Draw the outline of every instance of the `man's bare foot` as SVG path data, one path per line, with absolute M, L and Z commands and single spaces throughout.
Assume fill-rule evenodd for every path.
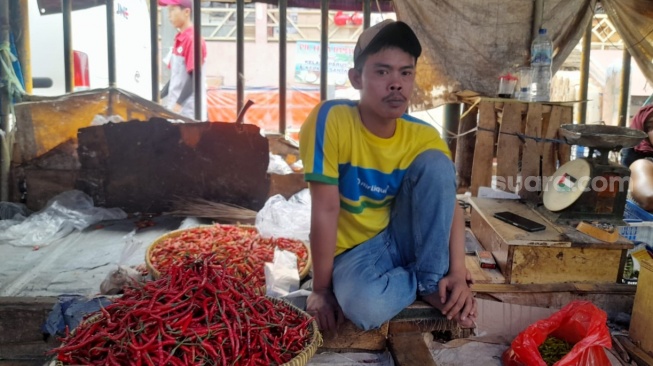
M 454 320 L 463 328 L 475 328 L 475 315 L 469 315 L 463 320 L 460 313 L 459 313 L 454 316 L 447 315 L 447 318 Z M 422 300 L 423 300 L 435 308 L 441 311 L 444 307 L 444 303 L 441 302 L 439 294 L 437 292 L 429 295 L 422 296 Z

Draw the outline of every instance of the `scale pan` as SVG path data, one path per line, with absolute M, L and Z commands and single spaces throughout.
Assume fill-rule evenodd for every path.
M 640 143 L 647 135 L 645 132 L 629 128 L 623 127 L 603 125 L 591 125 L 565 124 L 560 127 L 560 133 L 569 144 L 601 149 L 618 149 L 632 147 Z

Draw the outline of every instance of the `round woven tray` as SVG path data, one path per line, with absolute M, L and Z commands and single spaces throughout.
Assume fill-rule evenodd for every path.
M 280 366 L 303 366 L 307 364 L 310 359 L 314 356 L 317 350 L 323 344 L 323 339 L 317 325 L 316 321 L 312 320 L 309 324 L 310 339 L 307 346 L 294 358 Z M 269 298 L 273 303 L 289 307 L 294 311 L 306 318 L 310 318 L 309 314 L 297 307 L 285 301 L 274 298 Z M 84 323 L 93 323 L 99 321 L 102 316 L 101 312 L 92 316 L 85 320 Z M 60 361 L 55 361 L 54 366 L 75 366 L 73 365 L 67 365 Z
M 188 230 L 196 229 L 191 227 L 190 229 L 176 230 L 163 235 L 155 240 L 152 244 L 149 245 L 145 253 L 145 260 L 148 271 L 152 275 L 154 279 L 158 279 L 160 277 L 160 273 L 152 264 L 150 260 L 152 250 L 159 244 L 167 239 L 176 237 L 181 235 Z M 307 250 L 307 256 L 306 265 L 299 273 L 300 280 L 304 279 L 310 271 L 312 262 L 312 258 L 309 243 L 303 242 Z M 251 225 L 237 225 L 239 228 L 256 231 L 256 227 Z M 212 227 L 209 225 L 199 226 L 202 227 Z M 230 226 L 228 225 L 220 225 L 223 226 Z

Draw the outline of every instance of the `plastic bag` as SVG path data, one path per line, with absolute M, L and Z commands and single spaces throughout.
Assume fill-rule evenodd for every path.
M 309 241 L 311 208 L 311 201 L 310 194 L 308 189 L 304 189 L 296 194 L 287 201 L 282 195 L 276 195 L 268 199 L 264 206 L 257 214 L 255 224 L 262 237 L 280 237 L 291 238 L 305 241 Z
M 131 282 L 139 282 L 143 281 L 143 276 L 140 271 L 125 264 L 133 255 L 137 249 L 143 245 L 143 242 L 135 238 L 136 231 L 134 230 L 128 234 L 123 238 L 125 243 L 119 260 L 117 268 L 109 272 L 101 284 L 100 289 L 101 294 L 108 295 L 114 295 L 120 293 L 124 287 L 126 285 Z
M 606 323 L 607 319 L 606 313 L 587 301 L 574 301 L 546 319 L 541 320 L 529 326 L 514 339 L 510 347 L 502 356 L 503 364 L 507 366 L 517 366 L 521 365 L 536 366 L 546 366 L 537 348 L 545 341 L 548 336 L 553 336 L 564 340 L 574 345 L 571 351 L 554 365 L 557 366 L 570 366 L 574 365 L 591 366 L 610 366 L 611 364 L 605 353 L 604 348 L 611 348 L 611 337 Z
M 282 250 L 275 247 L 273 259 L 273 263 L 264 263 L 264 270 L 266 281 L 266 295 L 273 297 L 281 297 L 298 290 L 300 281 L 297 265 L 297 257 L 293 252 Z
M 0 221 L 0 243 L 5 243 L 17 246 L 46 246 L 56 240 L 66 236 L 74 230 L 82 230 L 91 225 L 104 220 L 114 220 L 127 218 L 127 214 L 120 209 L 116 208 L 109 209 L 94 207 L 91 197 L 78 190 L 72 190 L 60 194 L 51 199 L 44 209 L 28 217 L 15 220 L 6 220 Z
M 91 126 L 98 126 L 103 125 L 109 123 L 115 123 L 124 122 L 124 119 L 119 115 L 104 116 L 100 114 L 99 114 L 95 116 L 91 122 Z
M 279 155 L 274 154 L 269 152 L 269 163 L 267 173 L 272 174 L 277 174 L 281 175 L 292 174 L 293 170 L 283 158 Z

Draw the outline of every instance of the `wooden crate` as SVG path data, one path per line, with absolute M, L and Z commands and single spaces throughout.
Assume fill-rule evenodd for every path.
M 527 201 L 537 202 L 541 200 L 541 190 L 524 189 L 524 185 L 518 186 L 518 177 L 530 177 L 525 183 L 534 186 L 539 179 L 540 183 L 543 176 L 551 176 L 559 166 L 570 160 L 570 145 L 547 141 L 540 141 L 530 138 L 520 138 L 520 135 L 547 139 L 559 139 L 559 125 L 572 123 L 573 107 L 559 104 L 531 103 L 510 100 L 502 103 L 492 99 L 482 99 L 478 105 L 478 127 L 471 170 L 471 191 L 473 196 L 477 195 L 480 186 L 491 186 L 493 174 L 497 177 L 498 188 L 518 194 Z M 469 168 L 457 163 L 458 169 L 465 172 Z M 496 173 L 493 167 L 496 156 Z
M 603 242 L 581 233 L 568 226 L 553 224 L 528 206 L 513 200 L 498 200 L 482 198 L 470 198 L 472 208 L 471 229 L 484 248 L 492 253 L 507 283 L 519 284 L 578 283 L 614 283 L 620 280 L 625 260 L 626 250 L 633 247 L 633 243 L 623 238 L 615 243 Z M 544 231 L 530 233 L 507 224 L 493 217 L 494 213 L 508 211 L 545 225 Z
M 639 262 L 641 266 L 640 272 L 630 326 L 630 336 L 635 343 L 639 348 L 653 358 L 653 339 L 652 335 L 653 323 L 653 259 L 648 258 Z

